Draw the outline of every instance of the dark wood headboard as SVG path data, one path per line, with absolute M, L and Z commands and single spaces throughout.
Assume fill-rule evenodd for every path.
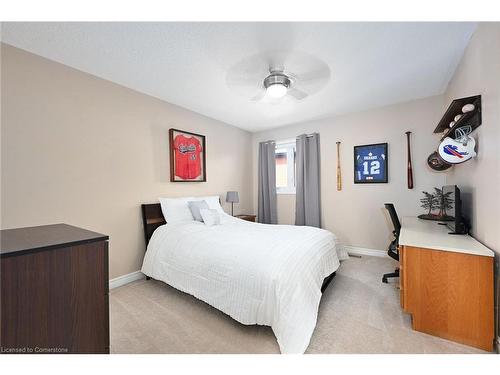
M 164 217 L 162 212 L 160 203 L 154 203 L 150 204 L 141 204 L 142 211 L 142 215 L 144 232 L 146 248 L 154 231 L 160 226 L 166 224 L 166 221 Z M 220 197 L 218 202 L 221 203 Z
M 146 246 L 147 246 L 152 235 L 155 230 L 160 226 L 166 224 L 166 221 L 164 217 L 162 212 L 160 203 L 155 203 L 151 204 L 141 204 L 145 240 Z

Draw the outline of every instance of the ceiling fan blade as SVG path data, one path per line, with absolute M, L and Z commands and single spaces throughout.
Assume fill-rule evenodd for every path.
M 296 74 L 297 79 L 301 81 L 303 83 L 308 83 L 309 81 L 326 80 L 330 77 L 330 70 L 327 66 L 323 66 L 313 70 L 299 73 Z
M 308 95 L 314 94 L 322 89 L 328 82 L 330 78 L 330 70 L 329 65 L 314 56 L 296 51 L 291 53 L 290 53 L 285 61 L 285 74 L 289 75 L 292 79 L 293 83 L 292 87 L 304 92 Z
M 330 69 L 326 66 L 324 67 L 318 68 L 310 71 L 298 72 L 296 74 L 292 74 L 291 76 L 293 80 L 293 88 L 306 93 L 309 95 L 314 94 L 320 91 L 328 82 L 330 78 Z
M 266 93 L 264 90 L 261 90 L 261 92 L 253 97 L 252 96 L 251 101 L 259 101 L 263 99 L 265 97 Z
M 269 73 L 269 67 L 265 58 L 260 55 L 254 55 L 239 61 L 228 69 L 226 76 L 226 84 L 229 89 L 243 97 L 247 98 L 247 100 L 256 96 L 260 93 L 263 88 L 263 80 Z
M 293 87 L 288 90 L 287 94 L 299 100 L 303 99 L 308 96 L 308 94 L 296 88 L 293 88 Z

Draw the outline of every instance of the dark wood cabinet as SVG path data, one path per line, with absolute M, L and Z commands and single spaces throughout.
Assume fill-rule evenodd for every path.
M 1 320 L 0 343 L 2 353 L 109 353 L 108 255 L 108 236 L 64 224 L 56 224 L 44 226 L 4 230 L 0 231 L 1 241 Z

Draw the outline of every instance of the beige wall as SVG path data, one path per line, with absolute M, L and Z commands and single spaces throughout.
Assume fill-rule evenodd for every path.
M 454 168 L 447 176 L 447 183 L 456 184 L 461 188 L 467 212 L 471 213 L 471 223 L 473 236 L 496 252 L 496 273 L 497 307 L 500 300 L 499 261 L 500 255 L 500 23 L 481 23 L 474 34 L 456 71 L 444 95 L 445 99 L 444 110 L 454 98 L 482 94 L 482 124 L 473 135 L 477 141 L 477 158 Z M 496 322 L 500 321 L 500 313 Z M 496 335 L 500 336 L 499 328 Z
M 316 121 L 289 126 L 253 134 L 253 160 L 257 160 L 258 142 L 271 139 L 282 140 L 289 139 L 303 133 L 319 132 L 321 139 L 321 190 L 323 227 L 335 233 L 344 244 L 375 249 L 387 249 L 391 235 L 392 227 L 388 221 L 382 204 L 393 201 L 400 216 L 416 215 L 422 212 L 419 206 L 422 190 L 429 190 L 436 186 L 443 186 L 444 174 L 430 169 L 426 162 L 428 155 L 437 148 L 439 137 L 431 134 L 442 114 L 442 98 L 438 96 L 382 108 Z M 389 184 L 353 184 L 353 145 L 389 142 Z M 280 224 L 294 223 L 295 207 L 295 195 L 278 195 L 278 218 Z M 413 131 L 412 150 L 415 186 L 413 190 L 407 190 L 406 157 L 406 130 Z M 336 141 L 341 141 L 341 165 L 343 176 L 343 188 L 340 192 L 336 190 Z M 254 211 L 257 205 L 257 194 L 254 188 Z M 257 182 L 256 163 L 254 169 L 254 178 Z
M 110 238 L 110 278 L 139 270 L 144 250 L 140 203 L 154 202 L 158 196 L 179 196 L 217 194 L 223 196 L 227 190 L 239 190 L 241 203 L 235 207 L 235 211 L 246 212 L 252 208 L 251 173 L 251 135 L 247 132 L 73 69 L 6 45 L 2 45 L 2 93 L 1 175 L 2 228 L 7 228 L 64 222 L 108 234 Z M 207 135 L 207 183 L 169 183 L 168 130 L 173 127 Z
M 500 253 L 500 142 L 500 23 L 481 23 L 473 36 L 461 62 L 458 67 L 444 95 L 445 102 L 443 106 L 443 111 L 453 99 L 478 94 L 482 94 L 482 126 L 473 134 L 477 141 L 477 157 L 469 162 L 453 168 L 447 175 L 447 182 L 459 185 L 464 194 L 472 214 L 472 230 L 475 236 L 486 245 L 496 251 Z

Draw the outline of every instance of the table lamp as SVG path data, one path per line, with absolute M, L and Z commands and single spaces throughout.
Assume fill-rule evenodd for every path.
M 228 191 L 226 197 L 226 202 L 230 202 L 231 204 L 231 215 L 234 216 L 234 203 L 239 203 L 239 199 L 238 192 L 236 191 Z

